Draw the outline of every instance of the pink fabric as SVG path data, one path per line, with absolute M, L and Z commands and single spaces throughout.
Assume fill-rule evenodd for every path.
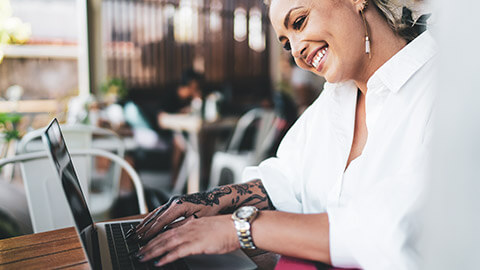
M 298 259 L 290 257 L 282 256 L 278 262 L 275 268 L 275 270 L 289 270 L 293 269 L 298 270 L 316 270 L 317 268 L 314 262 L 305 260 Z
M 319 263 L 312 261 L 304 260 L 291 257 L 283 256 L 281 256 L 281 257 L 277 264 L 275 268 L 275 270 L 315 270 L 319 269 L 330 270 L 340 270 L 344 268 L 336 268 L 332 266 L 329 266 L 325 264 Z

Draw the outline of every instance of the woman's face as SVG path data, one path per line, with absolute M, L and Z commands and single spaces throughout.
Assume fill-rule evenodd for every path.
M 273 0 L 270 7 L 270 18 L 277 36 L 285 49 L 290 50 L 295 59 L 297 66 L 325 77 L 328 82 L 339 82 L 354 79 L 362 74 L 369 57 L 365 53 L 365 31 L 359 9 L 361 5 L 358 0 Z

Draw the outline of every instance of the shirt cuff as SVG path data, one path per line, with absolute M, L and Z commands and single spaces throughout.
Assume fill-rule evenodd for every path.
M 351 215 L 347 215 L 345 209 L 335 208 L 331 208 L 327 210 L 329 222 L 329 227 L 330 255 L 331 261 L 333 266 L 337 267 L 346 268 L 358 268 L 360 267 L 358 263 L 351 252 L 349 244 L 351 244 L 354 236 L 350 232 L 352 231 L 351 224 L 355 222 L 352 218 Z

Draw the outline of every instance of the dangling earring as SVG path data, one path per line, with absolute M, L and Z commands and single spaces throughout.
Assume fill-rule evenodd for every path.
M 370 60 L 371 58 L 371 52 L 369 36 L 368 28 L 368 24 L 367 22 L 363 11 L 368 5 L 368 0 L 366 0 L 363 2 L 363 6 L 361 10 L 360 11 L 364 24 L 365 32 L 365 50 L 366 54 L 368 54 Z

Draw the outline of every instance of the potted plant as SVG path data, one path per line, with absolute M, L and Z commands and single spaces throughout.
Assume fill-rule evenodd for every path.
M 12 143 L 20 138 L 20 134 L 17 128 L 18 124 L 23 116 L 13 113 L 0 113 L 0 128 L 2 135 L 3 142 L 3 146 L 1 154 L 1 157 L 6 157 L 8 154 L 10 146 Z
M 5 158 L 9 156 L 15 155 L 15 145 L 16 141 L 20 138 L 20 134 L 17 128 L 18 124 L 22 117 L 21 115 L 12 113 L 0 113 L 0 130 L 3 142 L 1 142 L 2 147 L 1 154 L 0 158 Z M 8 180 L 12 179 L 13 170 L 13 166 L 10 164 L 2 168 L 2 173 L 4 178 Z

